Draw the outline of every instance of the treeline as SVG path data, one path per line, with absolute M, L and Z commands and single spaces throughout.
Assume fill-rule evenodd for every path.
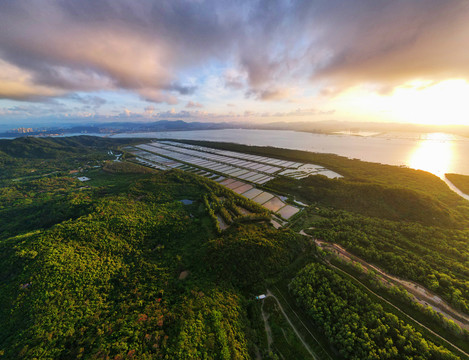
M 464 350 L 468 350 L 469 338 L 469 331 L 462 328 L 454 321 L 448 318 L 441 313 L 434 310 L 431 305 L 425 305 L 418 301 L 413 294 L 409 293 L 402 285 L 397 285 L 393 284 L 376 272 L 371 269 L 365 269 L 359 263 L 346 261 L 342 257 L 331 254 L 331 257 L 328 256 L 330 262 L 353 276 L 358 277 L 362 283 L 376 292 L 385 297 L 404 312 L 410 315 L 423 324 L 432 329 L 441 336 L 455 344 Z
M 300 180 L 295 180 L 284 178 L 278 178 L 269 182 L 269 186 L 277 190 L 294 195 L 309 203 L 318 203 L 328 206 L 358 213 L 367 216 L 377 217 L 390 220 L 415 221 L 430 225 L 434 224 L 446 227 L 461 227 L 468 223 L 468 219 L 464 219 L 458 212 L 454 212 L 439 201 L 429 196 L 416 191 L 400 187 L 390 187 L 382 184 L 342 179 L 330 179 L 321 175 L 316 175 Z
M 218 234 L 220 234 L 222 230 L 218 218 L 219 215 L 227 225 L 261 221 L 269 221 L 271 217 L 267 209 L 263 208 L 254 202 L 217 186 L 214 192 L 204 196 L 203 200 L 205 208 L 211 219 Z M 249 210 L 249 213 L 243 213 L 240 208 L 241 207 L 246 210 Z
M 361 360 L 372 359 L 457 359 L 459 358 L 446 349 L 424 339 L 420 333 L 393 314 L 386 312 L 382 306 L 373 301 L 348 280 L 340 275 L 320 264 L 314 263 L 303 268 L 291 283 L 290 287 L 300 306 L 304 308 L 314 321 L 323 331 L 344 358 Z
M 44 178 L 19 182 L 14 182 L 7 186 L 0 187 L 0 238 L 6 238 L 37 229 L 45 229 L 53 225 L 72 218 L 76 218 L 87 213 L 92 207 L 92 199 L 89 192 L 83 192 L 78 190 L 81 185 L 77 180 L 69 177 L 46 177 Z
M 120 146 L 125 144 L 138 142 L 136 139 L 113 139 L 90 136 L 84 136 L 64 137 L 50 137 L 46 138 L 34 137 L 22 137 L 11 140 L 4 140 L 0 139 L 0 152 L 7 155 L 15 158 L 38 159 L 57 159 L 64 156 L 68 157 L 73 154 L 81 156 L 94 153 L 98 150 L 116 149 Z

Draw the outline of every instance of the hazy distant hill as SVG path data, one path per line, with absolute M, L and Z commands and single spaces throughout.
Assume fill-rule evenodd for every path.
M 282 122 L 261 123 L 257 122 L 189 122 L 182 120 L 161 120 L 153 122 L 143 122 L 139 121 L 131 122 L 113 122 L 107 123 L 101 122 L 79 125 L 56 126 L 40 129 L 33 128 L 31 132 L 25 133 L 13 131 L 8 131 L 0 133 L 0 137 L 10 137 L 60 135 L 83 133 L 81 134 L 110 134 L 117 133 L 177 131 L 206 130 L 214 130 L 238 128 L 243 129 L 288 130 L 318 133 L 323 133 L 328 134 L 338 132 L 344 132 L 353 135 L 362 132 L 370 132 L 383 133 L 392 132 L 421 133 L 442 132 L 469 137 L 469 126 L 455 126 L 429 125 L 384 123 L 370 122 L 330 121 L 326 121 Z

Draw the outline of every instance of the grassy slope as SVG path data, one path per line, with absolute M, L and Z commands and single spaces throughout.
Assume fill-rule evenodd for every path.
M 465 175 L 455 174 L 445 174 L 446 177 L 459 189 L 464 193 L 469 195 L 469 176 Z

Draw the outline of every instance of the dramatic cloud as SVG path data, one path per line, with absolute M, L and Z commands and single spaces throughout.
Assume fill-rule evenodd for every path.
M 196 73 L 215 63 L 225 69 L 216 74 L 227 91 L 240 91 L 257 100 L 274 101 L 293 98 L 292 88 L 317 86 L 324 88 L 323 94 L 363 83 L 375 83 L 383 94 L 412 79 L 434 81 L 450 78 L 469 78 L 469 48 L 466 43 L 469 36 L 469 3 L 465 0 L 355 0 L 313 0 L 309 1 L 265 0 L 224 1 L 218 0 L 197 1 L 165 0 L 152 1 L 108 0 L 38 0 L 34 1 L 17 0 L 0 2 L 0 98 L 31 101 L 64 96 L 71 93 L 104 90 L 130 90 L 148 102 L 177 104 L 183 96 L 196 94 L 200 86 L 188 81 L 183 74 Z
M 364 83 L 380 84 L 382 91 L 414 79 L 439 80 L 453 77 L 469 79 L 469 49 L 466 44 L 469 33 L 469 2 L 462 0 L 441 1 L 437 0 L 390 1 L 380 0 L 341 1 L 337 0 L 317 0 L 290 2 L 268 2 L 258 3 L 256 27 L 257 32 L 245 42 L 240 54 L 240 65 L 247 72 L 250 92 L 260 94 L 259 99 L 280 99 L 276 88 L 290 84 L 301 84 L 305 78 L 321 86 L 334 86 L 335 93 L 341 89 Z
M 64 93 L 59 89 L 54 88 L 38 84 L 33 81 L 31 74 L 14 65 L 7 63 L 0 59 L 0 99 L 5 98 L 20 100 L 37 101 L 42 100 L 46 97 L 56 96 Z
M 175 79 L 175 74 L 179 69 L 200 64 L 209 57 L 216 55 L 215 50 L 223 38 L 228 39 L 230 32 L 224 31 L 213 9 L 207 5 L 174 1 L 143 2 L 139 4 L 129 1 L 54 1 L 40 0 L 33 2 L 19 0 L 14 2 L 1 2 L 0 7 L 0 56 L 2 68 L 8 67 L 20 70 L 23 76 L 14 85 L 10 78 L 0 77 L 0 97 L 29 100 L 33 96 L 51 96 L 69 91 L 88 91 L 106 89 L 127 89 L 135 91 L 148 101 L 177 103 L 174 93 L 185 95 L 194 93 L 196 87 L 183 85 Z
M 333 11 L 326 13 L 326 19 L 332 23 L 333 18 L 339 25 L 335 31 L 329 26 L 324 39 L 330 41 L 331 58 L 322 64 L 312 76 L 316 79 L 332 79 L 345 86 L 363 82 L 374 82 L 383 84 L 385 92 L 387 86 L 393 86 L 415 79 L 440 80 L 450 78 L 469 78 L 469 49 L 466 44 L 469 33 L 469 2 L 454 0 L 446 1 L 430 0 L 426 1 L 422 0 L 402 1 L 377 1 L 361 2 L 360 6 L 342 7 L 340 11 Z

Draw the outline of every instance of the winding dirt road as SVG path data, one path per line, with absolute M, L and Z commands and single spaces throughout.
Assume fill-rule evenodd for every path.
M 337 267 L 332 264 L 328 263 L 329 266 L 351 278 L 355 279 L 357 281 L 366 289 L 371 293 L 397 310 L 406 317 L 410 319 L 440 339 L 445 343 L 448 344 L 469 358 L 469 354 L 464 351 L 454 344 L 441 336 L 412 317 L 386 299 L 376 293 L 361 282 L 360 280 Z
M 361 264 L 378 272 L 388 279 L 396 281 L 403 285 L 406 289 L 411 290 L 409 284 L 421 287 L 420 285 L 391 276 L 375 266 L 370 264 L 346 251 L 344 248 L 336 244 L 330 244 L 319 240 L 301 230 L 299 234 L 312 238 L 318 246 L 322 248 L 326 244 L 333 247 L 339 253 L 349 258 L 349 261 L 353 259 L 357 261 Z M 464 351 L 454 344 L 441 336 L 415 319 L 386 299 L 376 293 L 370 289 L 357 278 L 328 262 L 328 265 L 347 276 L 352 278 L 358 282 L 371 293 L 397 310 L 406 317 L 410 319 L 440 339 L 445 343 L 456 349 L 462 354 L 469 358 L 469 354 Z M 449 316 L 440 310 L 439 312 L 448 317 Z M 416 295 L 415 290 L 410 292 L 415 296 Z M 450 316 L 450 317 L 454 322 L 454 317 Z M 458 324 L 462 324 L 461 321 L 457 321 Z M 429 293 L 431 293 L 428 290 L 424 289 Z M 432 307 L 436 310 L 435 306 Z
M 440 297 L 427 289 L 421 285 L 411 281 L 402 279 L 387 273 L 377 266 L 370 264 L 364 260 L 352 254 L 338 244 L 326 242 L 315 238 L 301 230 L 299 234 L 312 238 L 319 247 L 329 249 L 344 260 L 348 262 L 355 262 L 361 264 L 366 271 L 372 270 L 381 276 L 381 280 L 385 286 L 396 285 L 400 285 L 406 289 L 413 297 L 414 301 L 419 303 L 424 306 L 429 306 L 435 311 L 441 314 L 447 318 L 453 321 L 462 328 L 469 331 L 469 316 L 466 315 L 456 310 Z

